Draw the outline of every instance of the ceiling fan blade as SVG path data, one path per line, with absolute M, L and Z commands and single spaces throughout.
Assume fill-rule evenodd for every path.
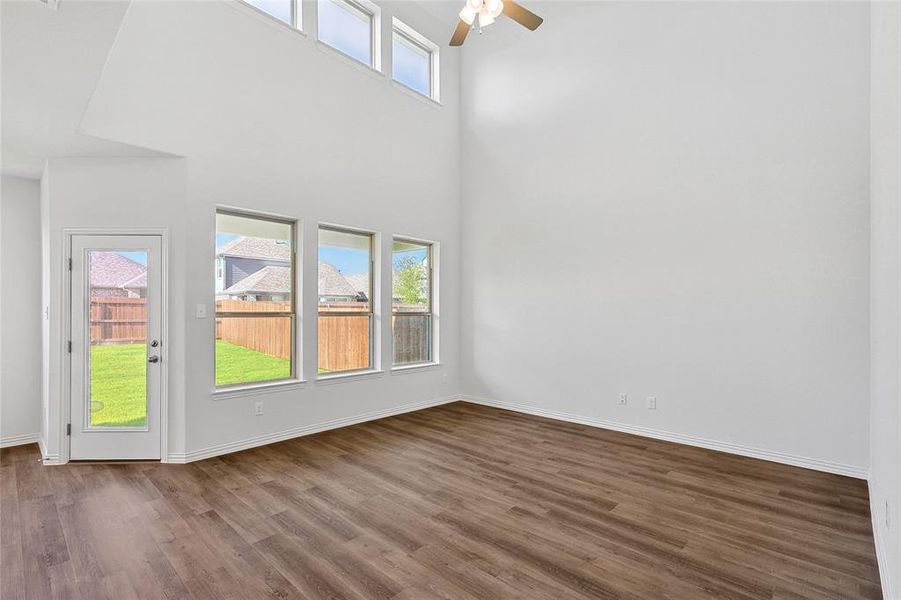
M 458 24 L 450 41 L 450 46 L 461 46 L 464 42 L 467 35 L 470 29 L 470 25 L 461 19 Z
M 542 24 L 543 20 L 542 18 L 518 4 L 512 0 L 504 0 L 503 13 L 504 14 L 528 29 L 534 31 Z

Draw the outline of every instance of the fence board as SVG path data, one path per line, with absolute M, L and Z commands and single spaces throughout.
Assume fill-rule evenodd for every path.
M 135 343 L 146 341 L 146 298 L 135 298 L 108 296 L 92 296 L 90 304 L 90 332 L 92 344 Z
M 365 369 L 370 363 L 370 330 L 369 319 L 365 314 L 345 316 L 319 316 L 318 321 L 318 359 L 320 368 L 329 371 Z M 146 298 L 92 297 L 90 311 L 91 344 L 136 343 L 146 341 Z M 283 318 L 263 317 L 232 317 L 215 319 L 215 338 L 280 358 L 290 359 L 292 343 L 291 319 L 287 316 Z M 421 362 L 429 359 L 430 318 L 425 316 L 403 314 L 392 318 L 395 338 L 395 363 Z M 286 312 L 291 306 L 284 302 L 249 302 L 237 300 L 216 300 L 217 311 L 230 312 Z M 322 313 L 347 312 L 355 308 L 351 305 L 323 306 L 319 307 Z M 358 311 L 365 312 L 365 307 L 360 306 Z

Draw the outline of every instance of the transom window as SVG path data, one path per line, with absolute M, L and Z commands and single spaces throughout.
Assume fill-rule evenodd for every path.
M 372 342 L 374 292 L 373 277 L 373 234 L 320 226 L 319 235 L 318 293 L 319 297 L 318 330 L 318 370 L 320 374 L 364 370 L 372 368 L 373 361 Z
M 380 69 L 379 46 L 379 7 L 366 0 L 318 0 L 318 34 L 319 40 L 364 64 L 376 69 Z
M 393 242 L 392 263 L 392 321 L 394 356 L 394 365 L 398 366 L 433 362 L 432 346 L 433 314 L 433 245 L 426 243 L 396 238 Z
M 438 46 L 396 18 L 393 18 L 392 64 L 392 76 L 394 80 L 409 88 L 437 101 L 438 97 L 438 72 L 439 50 Z
M 295 334 L 296 305 L 295 282 L 295 222 L 228 211 L 218 210 L 216 216 L 215 282 L 216 300 L 215 339 L 215 385 L 219 387 L 292 379 L 296 377 Z
M 293 27 L 300 29 L 301 25 L 300 0 L 242 0 L 247 4 Z

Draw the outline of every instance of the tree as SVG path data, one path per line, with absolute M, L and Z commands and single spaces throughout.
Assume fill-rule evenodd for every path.
M 394 295 L 400 299 L 401 304 L 424 304 L 427 300 L 426 295 L 427 273 L 425 266 L 416 258 L 407 256 L 400 259 L 395 263 L 396 280 L 394 284 Z

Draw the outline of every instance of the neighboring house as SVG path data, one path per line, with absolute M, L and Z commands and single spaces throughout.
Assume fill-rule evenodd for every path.
M 355 291 L 358 297 L 365 301 L 368 297 L 370 293 L 370 282 L 368 273 L 357 273 L 355 274 L 347 274 L 343 276 L 348 283 Z
M 320 263 L 318 275 L 319 303 L 342 303 L 358 301 L 363 302 L 368 301 L 368 283 L 363 290 L 357 289 L 359 281 L 354 285 L 348 280 L 355 275 L 342 275 L 333 265 L 326 263 Z M 368 278 L 367 274 L 360 274 L 364 277 Z
M 287 244 L 268 239 L 248 237 L 239 237 L 219 247 L 216 254 L 216 290 L 218 298 L 249 301 L 285 301 L 289 299 L 291 290 L 290 249 Z M 320 302 L 332 303 L 364 301 L 368 299 L 368 274 L 342 275 L 332 264 L 320 263 L 319 268 Z
M 216 254 L 216 294 L 229 293 L 228 289 L 250 276 L 269 266 L 289 269 L 291 262 L 291 249 L 288 243 L 271 239 L 241 236 L 218 247 Z
M 141 298 L 146 296 L 147 279 L 145 266 L 116 252 L 92 251 L 90 255 L 90 283 L 92 296 Z
M 290 268 L 285 266 L 278 266 L 268 265 L 245 277 L 233 285 L 225 289 L 221 294 L 227 294 L 230 299 L 253 301 L 286 301 L 290 299 L 291 279 Z

